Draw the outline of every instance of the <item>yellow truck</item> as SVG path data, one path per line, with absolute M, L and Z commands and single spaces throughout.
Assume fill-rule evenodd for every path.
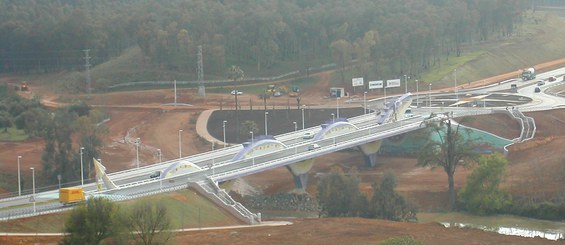
M 84 191 L 82 188 L 61 188 L 59 191 L 59 202 L 63 204 L 73 204 L 81 202 L 85 200 Z

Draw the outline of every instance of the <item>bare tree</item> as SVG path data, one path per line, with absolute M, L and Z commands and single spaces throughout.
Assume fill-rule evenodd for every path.
M 418 159 L 418 165 L 426 167 L 442 167 L 448 176 L 449 194 L 449 200 L 451 209 L 456 211 L 456 196 L 454 184 L 454 174 L 457 167 L 461 165 L 464 166 L 477 161 L 479 155 L 475 150 L 475 143 L 467 137 L 466 138 L 460 130 L 460 126 L 458 123 L 453 129 L 452 119 L 447 116 L 440 119 L 439 122 L 431 127 L 433 132 L 430 136 L 434 134 L 438 136 L 436 140 L 429 140 L 420 151 Z
M 166 208 L 163 204 L 151 202 L 140 202 L 125 216 L 124 223 L 129 230 L 134 240 L 139 243 L 146 245 L 159 243 L 160 244 L 165 244 L 172 238 L 172 234 L 168 231 L 171 226 L 170 218 Z

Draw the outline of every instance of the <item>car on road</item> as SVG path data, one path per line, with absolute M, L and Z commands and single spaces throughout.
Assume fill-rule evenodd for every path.
M 278 97 L 282 96 L 282 93 L 277 91 L 277 93 L 276 91 L 273 95 L 274 97 Z
M 310 151 L 315 150 L 320 148 L 321 146 L 318 144 L 315 143 L 310 145 L 309 144 L 308 149 Z
M 314 138 L 315 134 L 311 132 L 306 132 L 305 134 L 304 132 L 303 139 L 310 139 Z
M 242 91 L 236 90 L 232 90 L 231 93 L 232 95 L 236 95 L 237 92 L 237 95 L 241 95 L 244 93 Z
M 540 79 L 537 83 L 537 86 L 540 86 L 545 85 L 545 81 L 541 80 Z
M 160 177 L 161 175 L 161 171 L 157 171 L 153 173 L 150 175 L 150 177 L 151 179 Z
M 539 87 L 535 87 L 535 88 L 534 92 L 537 93 L 541 92 L 541 89 Z
M 547 79 L 549 80 L 547 81 L 552 82 L 557 80 L 555 76 L 552 76 Z

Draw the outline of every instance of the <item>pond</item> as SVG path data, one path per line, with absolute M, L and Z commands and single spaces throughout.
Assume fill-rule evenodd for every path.
M 539 237 L 551 240 L 565 239 L 565 223 L 561 222 L 547 221 L 508 215 L 482 216 L 478 216 L 461 213 L 418 213 L 419 222 L 424 223 L 433 222 L 437 222 L 446 227 L 473 228 L 491 232 L 495 232 L 500 234 L 527 237 Z

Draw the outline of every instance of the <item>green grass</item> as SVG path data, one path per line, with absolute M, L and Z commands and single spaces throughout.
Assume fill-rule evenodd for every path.
M 0 129 L 0 141 L 7 141 L 14 142 L 23 141 L 29 138 L 27 134 L 25 134 L 24 130 L 20 130 L 15 128 L 16 127 L 10 127 L 12 128 L 8 128 L 6 132 L 4 129 Z
M 208 200 L 191 190 L 180 190 L 182 191 L 151 196 L 130 201 L 119 202 L 120 209 L 129 209 L 138 202 L 158 202 L 165 205 L 170 216 L 173 229 L 183 228 L 192 228 L 214 226 L 239 225 L 234 219 Z M 62 212 L 53 214 L 9 221 L 0 221 L 0 232 L 62 232 L 64 229 L 64 224 L 70 212 Z

